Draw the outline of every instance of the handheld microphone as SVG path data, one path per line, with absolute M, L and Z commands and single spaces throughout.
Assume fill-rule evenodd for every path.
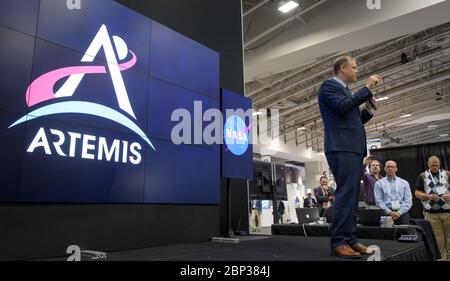
M 377 110 L 377 108 L 375 100 L 372 97 L 368 102 L 370 103 L 371 107 L 375 110 Z M 377 87 L 379 83 L 379 80 L 377 80 L 376 82 L 375 80 L 374 86 Z M 381 77 L 380 78 L 381 80 Z
M 372 97 L 369 101 L 369 102 L 371 106 L 374 110 L 377 110 L 377 107 L 374 99 Z

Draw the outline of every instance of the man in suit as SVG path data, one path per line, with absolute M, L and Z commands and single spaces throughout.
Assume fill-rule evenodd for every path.
M 332 254 L 344 258 L 361 258 L 361 254 L 369 254 L 368 248 L 358 242 L 356 232 L 358 200 L 359 196 L 361 176 L 363 172 L 363 158 L 367 155 L 365 130 L 363 125 L 373 117 L 374 103 L 372 89 L 376 87 L 381 79 L 380 75 L 371 75 L 365 86 L 355 93 L 348 88 L 349 84 L 356 82 L 358 74 L 357 61 L 350 56 L 342 56 L 334 62 L 334 77 L 323 82 L 318 93 L 318 100 L 324 126 L 324 148 L 327 160 L 337 184 L 335 196 L 336 200 L 334 204 L 333 211 L 331 246 Z
M 317 202 L 313 197 L 312 199 L 312 195 L 313 194 L 309 193 L 307 194 L 307 198 L 304 199 L 304 206 L 302 207 L 307 208 L 313 208 L 317 207 Z
M 318 204 L 317 205 L 319 212 L 320 216 L 322 217 L 325 210 L 332 206 L 333 200 L 334 189 L 329 187 L 328 184 L 328 179 L 325 175 L 320 178 L 320 186 L 316 188 L 314 188 L 314 194 Z

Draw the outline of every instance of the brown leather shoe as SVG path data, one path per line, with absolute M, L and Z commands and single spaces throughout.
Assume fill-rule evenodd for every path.
M 346 245 L 342 245 L 344 246 L 339 246 L 332 250 L 331 254 L 335 256 L 336 256 L 349 259 L 357 259 L 361 258 L 361 254 L 355 251 L 348 246 Z
M 350 245 L 350 248 L 355 251 L 361 254 L 373 254 L 374 252 L 374 251 L 368 248 L 360 243 L 355 243 L 357 244 Z

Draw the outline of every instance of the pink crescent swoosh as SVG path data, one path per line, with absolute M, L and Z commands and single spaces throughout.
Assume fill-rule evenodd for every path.
M 26 94 L 26 100 L 28 107 L 32 106 L 45 101 L 53 99 L 55 94 L 53 90 L 55 83 L 61 79 L 68 76 L 75 74 L 97 74 L 106 73 L 106 66 L 71 66 L 73 67 L 68 67 L 57 69 L 42 75 L 37 78 L 31 83 L 27 89 Z M 120 71 L 124 71 L 134 66 L 137 61 L 137 57 L 131 50 L 132 58 L 128 61 L 122 64 L 119 64 Z

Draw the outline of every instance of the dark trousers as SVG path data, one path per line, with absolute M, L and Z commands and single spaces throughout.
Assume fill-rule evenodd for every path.
M 395 225 L 409 225 L 410 223 L 410 216 L 408 212 L 402 215 L 396 220 L 394 222 Z
M 331 152 L 326 155 L 328 163 L 336 181 L 337 187 L 335 195 L 336 199 L 333 206 L 333 214 L 331 230 L 331 248 L 334 249 L 339 246 L 346 245 L 351 245 L 359 242 L 356 236 L 357 224 L 357 212 L 359 197 L 361 177 L 363 169 L 362 160 L 363 162 L 363 154 L 347 152 Z

